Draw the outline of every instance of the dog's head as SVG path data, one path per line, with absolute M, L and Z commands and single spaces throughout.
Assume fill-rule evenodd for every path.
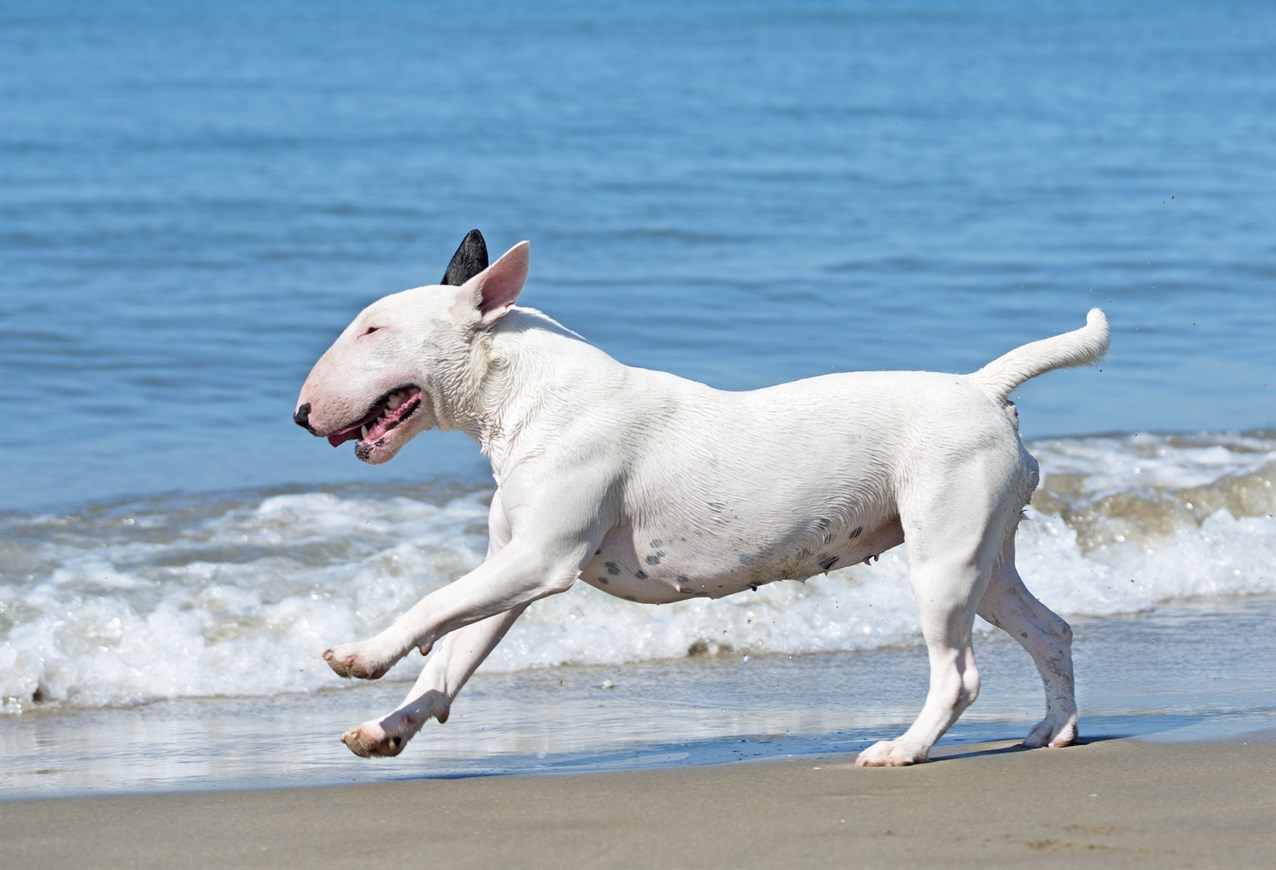
M 528 274 L 529 244 L 521 241 L 489 267 L 483 238 L 475 229 L 463 241 L 445 272 L 443 284 L 419 287 L 382 298 L 362 311 L 318 360 L 301 389 L 293 421 L 335 446 L 356 440 L 355 455 L 364 461 L 376 465 L 390 460 L 414 435 L 433 427 L 452 428 L 459 424 L 483 373 L 475 371 L 475 343 L 514 306 Z

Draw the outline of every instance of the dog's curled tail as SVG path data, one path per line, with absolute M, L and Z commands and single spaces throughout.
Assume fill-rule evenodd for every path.
M 998 402 L 1004 402 L 1012 391 L 1025 382 L 1044 373 L 1060 368 L 1097 364 L 1103 357 L 1109 348 L 1109 325 L 1105 315 L 1098 307 L 1088 311 L 1086 327 L 1018 347 L 986 365 L 968 377 Z

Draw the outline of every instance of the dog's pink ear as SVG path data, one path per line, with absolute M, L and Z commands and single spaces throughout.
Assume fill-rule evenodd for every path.
M 465 283 L 464 288 L 470 291 L 482 316 L 482 324 L 488 325 L 496 321 L 514 306 L 528 276 L 530 244 L 526 241 L 522 241 L 509 250 L 495 262 Z

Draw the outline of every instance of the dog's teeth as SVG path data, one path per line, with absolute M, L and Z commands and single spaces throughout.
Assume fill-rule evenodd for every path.
M 388 402 L 388 408 L 391 410 L 397 409 L 403 402 L 403 398 L 401 394 L 395 393 L 390 396 Z
M 363 425 L 361 428 L 361 434 L 362 438 L 366 439 L 368 437 L 369 429 L 367 425 Z

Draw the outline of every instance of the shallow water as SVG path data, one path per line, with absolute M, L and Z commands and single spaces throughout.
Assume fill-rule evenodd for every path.
M 446 726 L 431 722 L 398 759 L 358 759 L 336 740 L 343 729 L 394 707 L 403 686 L 345 683 L 330 691 L 262 699 L 206 699 L 5 720 L 0 786 L 5 797 L 248 787 L 286 787 L 436 777 L 583 772 L 855 752 L 878 739 L 902 732 L 916 712 L 927 687 L 925 654 L 920 648 L 894 647 L 864 651 L 787 656 L 720 657 L 615 666 L 554 667 L 506 674 L 478 673 L 458 701 Z M 1269 627 L 1276 614 L 1276 598 L 1261 598 L 1174 604 L 1148 616 L 1077 619 L 1075 647 L 1083 736 L 1087 741 L 1132 736 L 1158 740 L 1223 739 L 1276 731 L 1276 708 L 1270 667 L 1276 644 Z M 943 740 L 942 745 L 1021 738 L 1040 714 L 1044 701 L 1029 657 L 1001 633 L 990 633 L 976 641 L 983 686 L 979 700 Z

